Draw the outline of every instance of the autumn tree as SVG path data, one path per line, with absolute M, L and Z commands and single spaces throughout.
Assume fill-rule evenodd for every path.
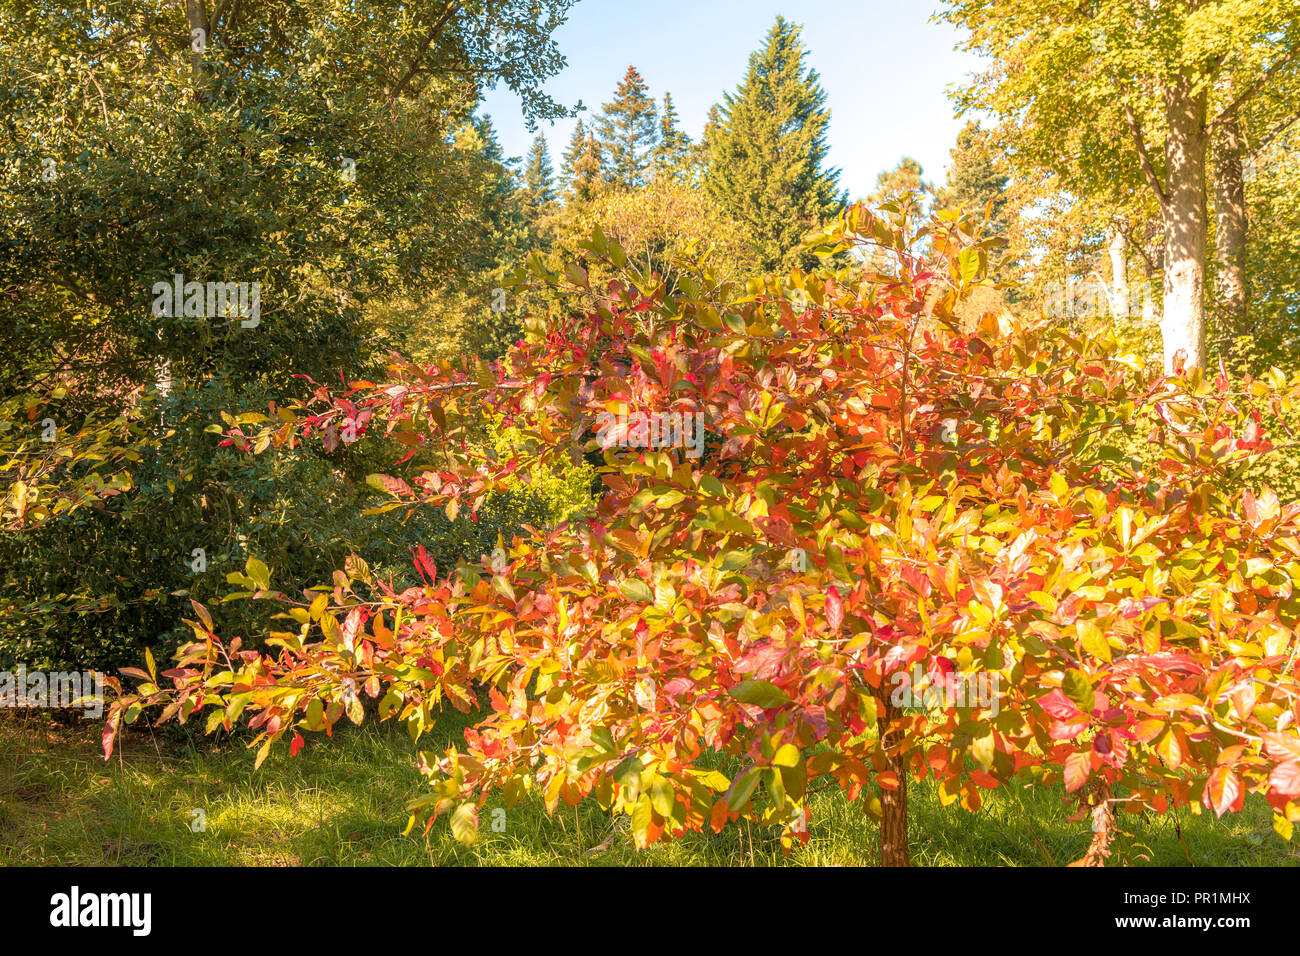
M 602 192 L 588 203 L 572 205 L 557 221 L 557 270 L 567 262 L 582 262 L 590 271 L 593 286 L 617 277 L 632 269 L 649 286 L 662 282 L 667 295 L 677 294 L 682 277 L 690 278 L 704 262 L 719 281 L 737 281 L 755 270 L 754 254 L 739 224 L 729 218 L 717 203 L 696 187 L 665 177 L 637 190 L 613 190 Z M 616 269 L 611 270 L 586 247 L 595 229 L 622 248 L 626 260 Z
M 839 170 L 825 167 L 830 114 L 817 71 L 806 66 L 800 27 L 778 16 L 762 48 L 751 54 L 746 77 L 734 94 L 728 92 L 706 131 L 707 164 L 703 179 L 705 191 L 752 233 L 765 269 L 782 270 L 804 260 L 797 248 L 804 233 L 841 209 L 845 199 L 838 186 Z
M 629 818 L 637 846 L 750 821 L 779 833 L 784 847 L 810 840 L 809 793 L 838 786 L 879 826 L 882 864 L 909 863 L 908 782 L 932 778 L 942 806 L 977 812 L 987 792 L 1010 786 L 1061 786 L 1093 826 L 1082 864 L 1102 865 L 1119 815 L 1190 806 L 1224 816 L 1260 793 L 1286 839 L 1300 816 L 1300 675 L 1295 654 L 1300 510 L 1265 489 L 1237 489 L 1225 478 L 1275 447 L 1269 431 L 1300 395 L 1300 379 L 1238 380 L 1149 369 L 1118 340 L 991 313 L 966 330 L 953 311 L 987 275 L 992 247 L 968 217 L 912 225 L 856 205 L 807 241 L 831 266 L 722 284 L 705 269 L 669 296 L 634 270 L 599 286 L 574 262 L 557 272 L 538 262 L 518 276 L 599 305 L 594 311 L 557 310 L 501 363 L 423 369 L 395 359 L 385 379 L 319 388 L 289 423 L 235 423 L 224 440 L 249 452 L 313 441 L 348 426 L 386 434 L 415 454 L 398 472 L 371 476 L 385 509 L 478 510 L 501 480 L 584 449 L 602 451 L 605 492 L 589 513 L 518 537 L 481 564 L 439 568 L 417 550 L 421 583 L 401 591 L 354 561 L 317 589 L 281 591 L 274 569 L 255 561 L 231 578 L 235 599 L 268 600 L 287 614 L 267 653 L 219 637 L 206 607 L 194 605 L 193 640 L 169 671 L 131 670 L 140 687 L 115 701 L 105 731 L 106 756 L 123 724 L 160 705 L 163 719 L 203 715 L 209 732 L 248 719 L 259 764 L 277 740 L 364 719 L 363 694 L 420 737 L 444 701 L 467 713 L 485 683 L 490 711 L 465 732 L 463 745 L 420 757 L 431 791 L 413 804 L 411 824 L 447 816 L 454 836 L 472 843 L 485 801 L 539 796 L 550 813 L 588 798 Z M 511 455 L 488 454 L 465 440 L 483 408 L 508 416 L 521 436 Z M 828 258 L 843 245 L 893 248 L 893 269 L 863 279 Z M 612 270 L 627 256 L 620 246 L 594 231 L 586 249 Z M 1148 436 L 1147 454 L 1126 457 L 1113 443 L 1133 433 Z
M 1261 167 L 1267 164 L 1276 144 L 1300 121 L 1300 69 L 1280 71 L 1273 77 L 1266 76 L 1270 61 L 1254 59 L 1255 72 L 1241 71 L 1230 79 L 1234 86 L 1224 91 L 1225 98 L 1261 85 L 1262 91 L 1248 100 L 1238 114 L 1220 125 L 1211 144 L 1213 192 L 1212 199 L 1214 238 L 1214 297 L 1220 323 L 1220 339 L 1224 344 L 1259 333 L 1261 326 L 1250 317 L 1250 248 L 1252 244 L 1250 195 Z M 1266 339 L 1277 341 L 1288 333 L 1267 325 Z M 1266 348 L 1256 350 L 1261 358 L 1274 350 Z M 1268 229 L 1271 222 L 1264 220 L 1256 223 Z

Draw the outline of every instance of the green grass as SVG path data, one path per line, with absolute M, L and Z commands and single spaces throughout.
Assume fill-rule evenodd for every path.
M 585 852 L 611 833 L 612 818 L 591 802 L 547 816 L 538 799 L 507 811 L 502 832 L 492 831 L 494 801 L 481 813 L 481 838 L 472 848 L 453 841 L 444 817 L 427 833 L 402 837 L 407 801 L 427 792 L 414 764 L 415 748 L 399 726 L 377 725 L 345 729 L 332 740 L 314 737 L 296 759 L 280 746 L 255 773 L 252 753 L 237 745 L 171 748 L 145 734 L 131 734 L 107 765 L 100 758 L 96 726 L 61 727 L 45 717 L 8 716 L 0 721 L 0 865 L 625 865 L 873 865 L 877 860 L 877 828 L 838 791 L 828 790 L 814 797 L 811 841 L 785 856 L 773 829 L 753 825 L 636 850 L 626 835 L 616 837 L 607 851 L 590 856 Z M 1081 856 L 1089 841 L 1087 823 L 1066 823 L 1073 808 L 1057 789 L 1035 786 L 989 793 L 979 813 L 940 808 L 932 787 L 924 782 L 911 786 L 911 844 L 915 866 L 1063 865 Z M 1300 846 L 1286 844 L 1272 832 L 1269 807 L 1253 797 L 1242 812 L 1217 820 L 1207 813 L 1145 818 L 1124 814 L 1110 865 L 1298 865 Z M 452 715 L 420 745 L 434 751 L 458 740 L 466 719 Z M 189 813 L 198 807 L 208 815 L 205 832 L 191 833 Z

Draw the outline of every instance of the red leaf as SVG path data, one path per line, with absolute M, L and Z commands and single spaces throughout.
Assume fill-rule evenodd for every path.
M 1070 722 L 1084 716 L 1082 711 L 1071 701 L 1067 698 L 1060 689 L 1055 689 L 1038 699 L 1039 705 L 1050 715 L 1064 721 Z
M 535 380 L 532 387 L 532 391 L 535 398 L 540 400 L 544 394 L 551 380 L 552 376 L 550 372 L 542 372 Z
M 109 717 L 105 724 L 101 737 L 104 755 L 106 761 L 110 758 L 114 747 L 114 742 L 120 719 L 120 713 L 114 712 Z
M 1055 740 L 1070 740 L 1082 733 L 1090 726 L 1091 722 L 1086 719 L 1075 721 L 1054 721 L 1048 735 Z
M 843 601 L 836 587 L 832 584 L 826 592 L 826 618 L 831 630 L 838 633 L 843 621 Z
M 1216 812 L 1220 817 L 1230 809 L 1239 811 L 1244 801 L 1244 792 L 1239 779 L 1228 766 L 1219 766 L 1211 774 L 1206 784 L 1201 801 Z
M 1066 792 L 1073 792 L 1081 788 L 1086 782 L 1091 771 L 1091 758 L 1089 752 L 1073 753 L 1066 759 L 1064 767 L 1064 777 Z
M 678 677 L 666 683 L 663 688 L 664 693 L 671 696 L 675 696 L 689 693 L 695 686 L 694 681 L 688 678 L 682 677 Z
M 435 583 L 437 576 L 437 571 L 435 563 L 431 559 L 423 545 L 419 545 L 414 551 L 414 560 L 415 566 L 427 583 Z
M 290 751 L 292 756 L 296 756 L 300 751 L 304 745 L 304 739 L 299 733 L 295 733 L 294 737 L 291 743 Z
M 1300 737 L 1276 732 L 1265 731 L 1261 735 L 1265 744 L 1265 749 L 1269 756 L 1278 761 L 1300 760 Z
M 1279 764 L 1275 766 L 1270 776 L 1270 784 L 1271 788 L 1289 799 L 1300 796 L 1300 760 L 1291 760 Z

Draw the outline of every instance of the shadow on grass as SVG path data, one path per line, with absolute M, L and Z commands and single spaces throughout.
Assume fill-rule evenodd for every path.
M 453 841 L 444 817 L 427 832 L 403 836 L 409 800 L 428 793 L 415 765 L 416 748 L 399 726 L 373 724 L 339 729 L 334 738 L 312 737 L 297 758 L 277 746 L 260 770 L 253 772 L 254 753 L 237 742 L 202 739 L 191 748 L 164 747 L 147 734 L 130 734 L 107 765 L 99 752 L 98 726 L 62 727 L 45 718 L 8 716 L 0 722 L 0 865 L 320 866 L 539 865 L 574 866 L 870 866 L 878 862 L 877 829 L 839 790 L 828 790 L 813 796 L 810 841 L 784 855 L 775 828 L 745 825 L 716 834 L 707 831 L 637 852 L 628 835 L 591 800 L 548 816 L 536 796 L 506 811 L 500 800 L 489 800 L 480 814 L 480 839 L 472 848 Z M 925 780 L 910 787 L 912 860 L 920 866 L 1060 866 L 1081 857 L 1088 843 L 1087 824 L 1066 822 L 1074 807 L 1057 788 L 1030 785 L 987 794 L 979 813 L 940 806 L 932 784 Z M 1111 865 L 1298 865 L 1300 853 L 1273 833 L 1268 805 L 1252 797 L 1243 812 L 1217 820 L 1207 813 L 1146 817 L 1122 814 Z M 470 718 L 449 713 L 418 748 L 435 752 L 460 741 Z

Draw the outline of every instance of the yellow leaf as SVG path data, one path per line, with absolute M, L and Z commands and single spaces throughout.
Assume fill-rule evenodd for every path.
M 1076 629 L 1083 647 L 1091 656 L 1107 662 L 1112 660 L 1111 648 L 1105 635 L 1094 622 L 1079 618 L 1076 622 Z
M 453 837 L 463 845 L 469 846 L 476 842 L 478 835 L 478 815 L 474 804 L 466 802 L 461 804 L 453 811 L 450 822 L 450 826 Z
M 1273 817 L 1273 828 L 1283 840 L 1290 841 L 1292 838 L 1294 824 L 1284 816 L 1275 814 Z

